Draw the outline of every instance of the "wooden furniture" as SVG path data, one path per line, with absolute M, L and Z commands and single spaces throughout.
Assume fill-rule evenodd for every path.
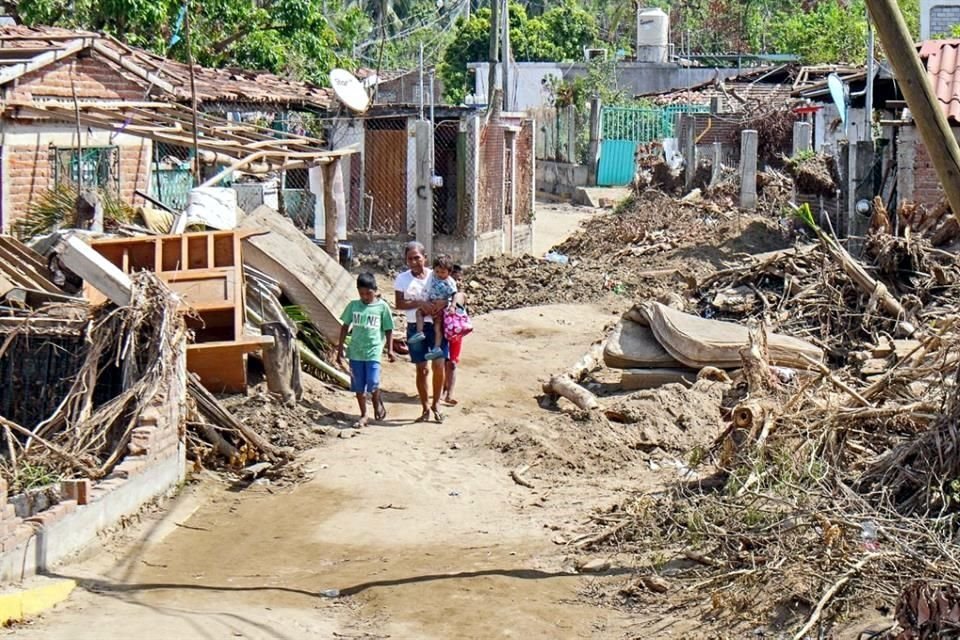
M 257 230 L 188 233 L 177 235 L 101 239 L 92 241 L 91 247 L 127 274 L 145 270 L 157 273 L 170 289 L 183 298 L 187 324 L 194 332 L 195 340 L 187 348 L 187 365 L 189 370 L 197 374 L 208 390 L 238 392 L 246 388 L 246 354 L 273 342 L 271 337 L 244 335 L 245 306 L 242 261 L 242 239 L 262 232 Z M 92 302 L 98 302 L 103 296 L 89 285 L 84 292 Z

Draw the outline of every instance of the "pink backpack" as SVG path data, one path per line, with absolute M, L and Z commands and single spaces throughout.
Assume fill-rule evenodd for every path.
M 451 305 L 452 306 L 444 311 L 443 325 L 444 335 L 448 341 L 462 338 L 473 331 L 473 327 L 469 317 L 464 309 Z

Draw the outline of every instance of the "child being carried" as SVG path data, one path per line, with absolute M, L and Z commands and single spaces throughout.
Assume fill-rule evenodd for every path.
M 452 278 L 453 260 L 450 256 L 440 255 L 434 259 L 433 268 L 425 284 L 425 294 L 429 302 L 443 301 L 446 305 L 433 315 L 435 344 L 424 356 L 428 360 L 444 359 L 444 353 L 442 349 L 443 331 L 443 310 L 452 304 L 453 298 L 457 291 L 456 281 Z M 424 327 L 425 314 L 421 309 L 417 309 L 416 316 L 417 332 L 409 338 L 408 343 L 418 343 L 425 340 Z

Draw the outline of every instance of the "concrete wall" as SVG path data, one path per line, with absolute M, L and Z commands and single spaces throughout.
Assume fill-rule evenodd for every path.
M 469 238 L 460 238 L 450 235 L 437 234 L 434 238 L 434 251 L 438 254 L 446 254 L 451 256 L 456 264 L 467 265 L 475 263 L 476 259 L 475 248 L 474 242 Z
M 561 195 L 571 195 L 579 187 L 587 186 L 588 176 L 588 169 L 585 165 L 555 162 L 540 159 L 536 164 L 536 189 L 540 191 Z
M 920 40 L 927 40 L 933 38 L 941 37 L 945 35 L 949 36 L 954 26 L 960 24 L 960 0 L 921 0 L 920 9 Z
M 535 225 L 532 223 L 523 225 L 516 225 L 514 231 L 514 238 L 513 242 L 514 248 L 514 255 L 530 254 L 533 250 L 534 230 Z
M 630 62 L 617 63 L 617 86 L 623 91 L 631 95 L 647 95 L 692 87 L 714 79 L 735 77 L 739 72 L 735 69 L 687 68 L 672 64 L 657 64 Z M 589 66 L 585 63 L 521 62 L 510 66 L 515 89 L 506 111 L 520 111 L 548 106 L 550 94 L 548 87 L 551 78 L 567 81 L 587 74 Z M 489 62 L 470 63 L 467 68 L 475 70 L 474 92 L 479 103 L 485 103 L 488 95 L 487 84 L 489 73 Z M 497 83 L 501 75 L 497 69 Z
M 0 493 L 0 581 L 17 581 L 34 574 L 51 570 L 54 566 L 96 542 L 98 533 L 115 526 L 124 518 L 135 514 L 146 504 L 160 496 L 174 492 L 185 477 L 185 446 L 181 437 L 186 421 L 186 336 L 180 339 L 176 357 L 169 368 L 170 374 L 140 417 L 132 432 L 127 454 L 105 479 L 95 482 L 85 479 L 64 482 L 59 504 L 26 518 L 16 517 L 14 505 L 8 502 L 5 482 Z
M 476 262 L 487 256 L 495 256 L 503 254 L 504 246 L 503 230 L 496 230 L 478 235 L 475 241 L 475 250 Z

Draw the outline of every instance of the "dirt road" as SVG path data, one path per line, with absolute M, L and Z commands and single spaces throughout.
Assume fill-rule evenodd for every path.
M 577 230 L 581 222 L 603 211 L 602 209 L 593 209 L 589 207 L 573 205 L 566 202 L 538 201 L 536 207 L 536 222 L 532 255 L 542 256 L 550 249 L 564 240 Z
M 629 624 L 621 613 L 588 605 L 577 594 L 596 580 L 613 580 L 627 569 L 611 569 L 608 579 L 571 574 L 572 558 L 553 541 L 552 523 L 570 521 L 597 489 L 586 485 L 574 491 L 523 488 L 514 483 L 496 453 L 484 445 L 483 433 L 501 422 L 550 420 L 537 405 L 538 377 L 576 361 L 610 317 L 610 313 L 591 306 L 552 306 L 489 314 L 476 319 L 476 331 L 465 343 L 460 407 L 449 410 L 446 424 L 411 424 L 419 409 L 412 401 L 412 367 L 405 362 L 386 366 L 385 388 L 390 389 L 389 424 L 333 438 L 307 457 L 312 480 L 282 491 L 263 484 L 237 491 L 210 477 L 187 489 L 166 515 L 146 520 L 146 544 L 113 543 L 91 561 L 61 568 L 60 574 L 77 578 L 82 586 L 67 603 L 37 622 L 8 632 L 25 639 L 69 640 L 124 638 L 437 638 L 622 638 Z M 331 399 L 329 409 L 353 411 L 352 399 L 345 394 Z M 339 590 L 340 598 L 323 597 L 328 589 Z

